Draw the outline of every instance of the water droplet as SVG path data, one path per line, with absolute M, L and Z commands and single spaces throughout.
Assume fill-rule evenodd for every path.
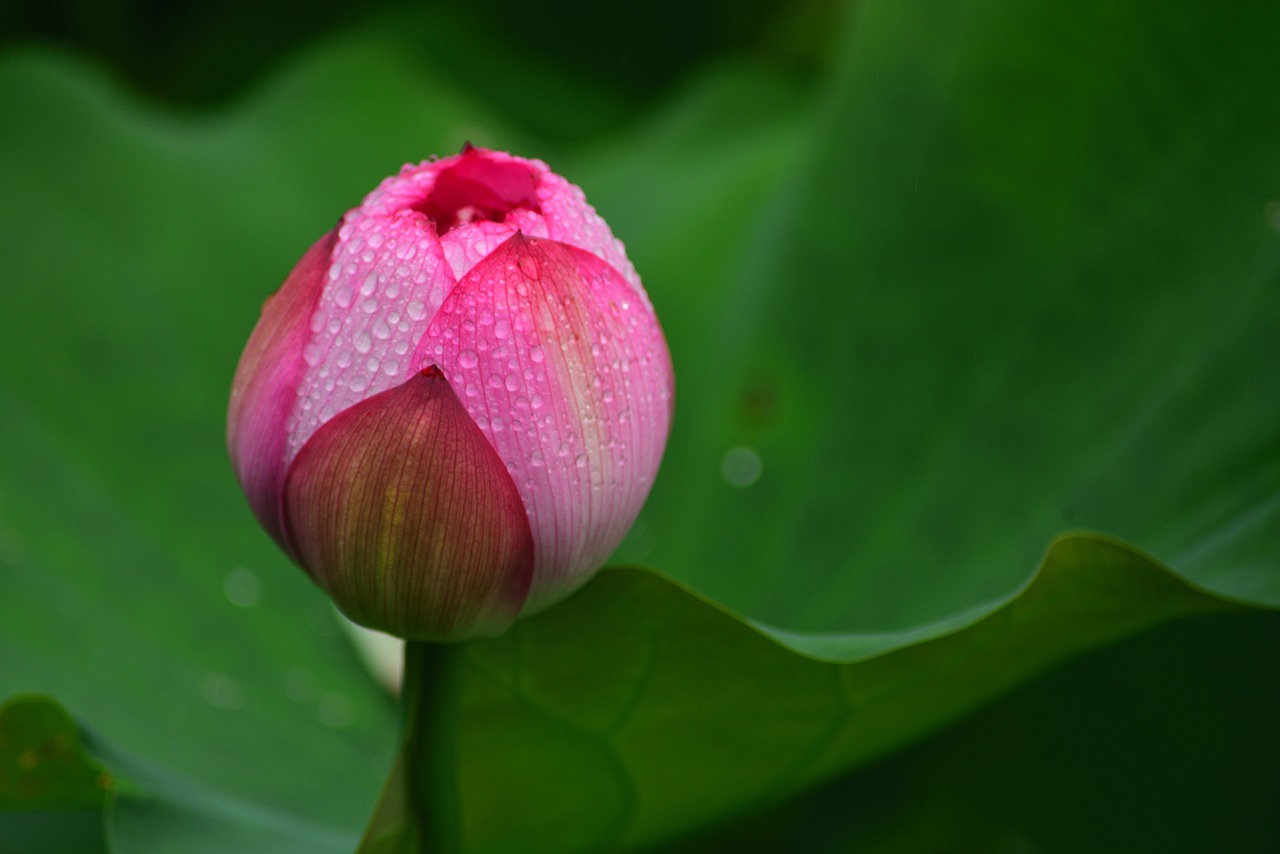
M 386 375 L 394 377 L 399 371 L 399 362 L 394 359 L 389 359 L 383 362 L 382 369 Z
M 261 590 L 259 580 L 255 573 L 245 567 L 236 567 L 230 571 L 224 580 L 223 587 L 224 596 L 231 604 L 244 608 L 256 607 L 259 603 Z
M 315 341 L 311 341 L 304 347 L 303 354 L 304 360 L 309 366 L 314 367 L 319 364 L 322 359 L 322 349 L 320 344 Z
M 736 446 L 726 451 L 722 460 L 721 473 L 727 483 L 736 488 L 746 488 L 754 484 L 760 477 L 762 470 L 762 462 L 758 453 L 752 448 L 745 446 Z
M 369 373 L 373 373 L 377 371 L 379 367 L 380 361 L 376 356 L 369 356 L 365 362 L 365 368 Z
M 376 297 L 369 297 L 363 301 L 361 307 L 364 312 L 368 314 L 372 314 L 378 309 L 378 301 Z
M 510 338 L 511 334 L 511 324 L 506 318 L 497 320 L 494 326 L 494 336 L 500 340 L 504 340 Z
M 311 317 L 310 326 L 312 333 L 318 333 L 325 327 L 325 320 L 324 311 L 317 309 Z
M 335 362 L 336 366 L 340 369 L 344 369 L 350 366 L 353 358 L 351 352 L 344 350 L 337 355 Z
M 379 320 L 375 325 L 373 331 L 374 336 L 380 340 L 387 340 L 390 336 L 392 331 L 386 320 Z
M 372 338 L 368 330 L 361 330 L 355 337 L 353 342 L 356 352 L 363 355 L 369 352 L 372 346 Z
M 366 297 L 374 293 L 378 284 L 379 275 L 375 272 L 370 272 L 365 277 L 360 288 L 360 294 Z
M 234 710 L 242 707 L 244 701 L 242 689 L 237 681 L 228 675 L 220 673 L 208 673 L 201 684 L 201 694 L 207 702 L 216 707 L 229 710 Z
M 344 728 L 349 726 L 353 723 L 355 718 L 354 709 L 350 701 L 344 696 L 335 692 L 327 692 L 320 699 L 316 707 L 317 716 L 322 723 L 333 728 Z
M 496 416 L 491 419 L 491 428 L 495 433 L 504 431 L 506 427 L 504 419 L 498 416 Z
M 525 255 L 520 258 L 519 263 L 519 267 L 524 274 L 531 279 L 536 280 L 540 278 L 540 269 L 538 264 L 532 257 Z
M 344 283 L 336 288 L 334 292 L 334 300 L 337 305 L 342 308 L 349 308 L 353 299 L 353 292 L 351 287 L 348 283 Z
M 514 374 L 511 374 L 506 377 L 505 386 L 508 392 L 517 392 L 521 387 L 521 381 L 520 377 Z
M 464 369 L 473 369 L 478 363 L 479 359 L 478 355 L 474 350 L 468 349 L 463 349 L 458 356 L 458 365 Z
M 415 321 L 421 321 L 426 315 L 426 308 L 423 302 L 419 300 L 414 300 L 409 303 L 406 308 L 407 313 L 410 318 Z
M 529 354 L 531 360 L 535 363 L 541 363 L 545 360 L 545 355 L 541 347 L 533 347 Z
M 588 457 L 584 454 L 578 454 L 575 459 L 575 463 L 578 468 L 585 468 L 588 463 Z
M 319 686 L 316 677 L 308 670 L 299 666 L 293 666 L 285 674 L 282 685 L 283 691 L 288 698 L 299 703 L 309 704 L 315 701 L 319 694 Z

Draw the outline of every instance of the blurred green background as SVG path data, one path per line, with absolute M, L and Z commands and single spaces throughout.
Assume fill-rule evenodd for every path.
M 927 625 L 1010 594 L 1031 572 L 1054 533 L 1088 527 L 1127 538 L 1210 591 L 1271 609 L 1280 603 L 1280 145 L 1280 6 L 1199 2 L 661 2 L 610 7 L 582 4 L 313 3 L 302 13 L 273 4 L 18 3 L 0 8 L 0 241 L 5 332 L 0 343 L 0 692 L 49 691 L 109 741 L 191 779 L 311 821 L 358 829 L 375 797 L 394 738 L 394 707 L 369 684 L 318 596 L 253 525 L 223 457 L 222 418 L 231 372 L 260 305 L 308 243 L 400 163 L 456 150 L 465 139 L 542 158 L 587 191 L 643 275 L 669 336 L 678 374 L 677 426 L 654 495 L 618 559 L 648 563 L 748 617 L 796 631 L 892 631 Z M 1280 789 L 1280 618 L 1264 612 L 1174 623 L 1074 662 L 908 750 L 802 798 L 709 830 L 688 851 L 1264 851 Z M 327 774 L 338 767 L 352 784 L 337 792 Z

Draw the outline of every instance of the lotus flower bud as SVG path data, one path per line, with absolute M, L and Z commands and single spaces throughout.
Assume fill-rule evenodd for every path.
M 459 156 L 408 167 L 385 181 L 308 251 L 265 306 L 236 371 L 228 414 L 228 444 L 233 465 L 258 521 L 354 621 L 412 639 L 449 640 L 502 632 L 516 617 L 554 604 L 590 578 L 620 542 L 641 508 L 660 463 L 672 416 L 673 378 L 668 350 L 652 306 L 623 248 L 577 188 L 536 161 L 468 146 Z

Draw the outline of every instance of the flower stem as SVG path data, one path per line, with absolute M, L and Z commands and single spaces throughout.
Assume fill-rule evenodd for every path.
M 402 740 L 394 769 L 385 786 L 380 802 L 357 854 L 458 854 L 462 849 L 457 780 L 457 730 L 459 690 L 458 673 L 462 647 L 458 645 L 406 641 L 404 657 L 404 680 L 401 698 Z
M 455 854 L 461 850 L 460 807 L 458 797 L 457 729 L 460 685 L 458 675 L 462 647 L 458 645 L 408 641 L 405 647 L 405 680 L 402 698 L 409 792 L 414 796 L 413 806 L 418 817 L 422 854 Z

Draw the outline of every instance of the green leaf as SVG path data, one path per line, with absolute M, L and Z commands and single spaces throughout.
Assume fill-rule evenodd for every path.
M 654 574 L 639 570 L 609 570 L 565 604 L 517 624 L 505 637 L 470 644 L 459 728 L 459 765 L 467 851 L 569 852 L 626 849 L 659 841 L 760 802 L 773 801 L 893 750 L 976 708 L 1052 664 L 1172 618 L 1235 608 L 1192 588 L 1148 557 L 1107 538 L 1076 534 L 1055 541 L 1033 582 L 1003 603 L 906 636 L 804 637 L 751 626 Z M 432 743 L 425 740 L 420 761 L 432 763 Z
M 0 707 L 0 852 L 39 854 L 72 850 L 84 852 L 105 851 L 102 814 L 107 796 L 117 783 L 110 774 L 84 751 L 76 725 L 60 707 L 46 699 L 28 696 L 11 699 Z
M 775 139 L 788 166 L 759 170 L 765 202 L 730 214 L 731 231 L 679 219 L 731 186 L 705 165 L 737 157 L 749 143 L 716 134 L 728 121 L 717 112 L 665 140 L 662 163 L 703 165 L 705 184 L 682 168 L 655 169 L 650 137 L 638 134 L 610 148 L 591 198 L 616 222 L 645 215 L 647 245 L 631 247 L 667 329 L 677 369 L 678 406 L 671 444 L 630 559 L 650 562 L 734 610 L 800 631 L 903 630 L 1001 596 L 1024 579 L 1048 540 L 1064 529 L 1083 527 L 1122 536 L 1215 592 L 1274 606 L 1280 603 L 1280 401 L 1273 384 L 1280 351 L 1280 91 L 1263 83 L 1280 73 L 1280 6 L 1249 4 L 1226 12 L 1207 2 L 1117 4 L 1102 2 L 957 2 L 860 4 L 845 38 L 843 72 L 813 107 L 802 133 Z M 664 202 L 674 225 L 627 207 L 634 193 Z M 738 113 L 748 139 L 768 133 L 768 123 L 746 108 Z M 745 459 L 759 478 L 740 488 L 724 472 Z M 712 275 L 697 257 L 705 250 L 717 260 Z

